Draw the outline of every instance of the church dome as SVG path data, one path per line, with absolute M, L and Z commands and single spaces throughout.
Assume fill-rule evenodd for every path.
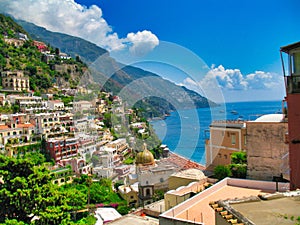
M 145 145 L 144 144 L 144 149 L 143 151 L 138 153 L 136 157 L 136 164 L 139 165 L 147 166 L 148 165 L 153 165 L 155 164 L 154 159 L 154 157 L 152 153 L 148 150 L 147 149 Z

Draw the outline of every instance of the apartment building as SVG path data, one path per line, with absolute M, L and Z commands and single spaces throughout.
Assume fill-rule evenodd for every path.
M 9 91 L 13 91 L 20 92 L 24 91 L 28 92 L 30 91 L 29 78 L 27 75 L 26 77 L 22 71 L 15 71 L 17 72 L 9 71 L 5 71 L 1 73 L 2 79 L 2 85 L 4 90 Z
M 61 161 L 61 160 L 70 158 L 75 157 L 78 155 L 78 139 L 76 138 L 67 138 L 63 137 L 61 138 L 51 138 L 46 141 L 46 152 L 57 162 Z

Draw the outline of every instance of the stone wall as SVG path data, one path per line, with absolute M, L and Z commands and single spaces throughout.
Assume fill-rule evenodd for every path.
M 288 124 L 284 122 L 266 122 L 262 123 L 256 122 L 247 122 L 247 157 L 248 165 L 247 174 L 249 179 L 266 180 L 271 181 L 273 178 L 273 176 L 280 176 L 280 174 L 285 172 L 287 169 L 283 160 L 284 155 L 288 154 L 288 145 L 285 141 L 285 136 L 288 131 Z

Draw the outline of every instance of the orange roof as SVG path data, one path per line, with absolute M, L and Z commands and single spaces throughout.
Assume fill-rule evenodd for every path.
M 10 128 L 6 125 L 0 125 L 0 130 L 3 130 L 8 129 Z
M 180 167 L 180 168 L 184 170 L 192 168 L 200 169 L 201 170 L 205 170 L 205 166 L 204 166 L 193 161 L 187 159 L 183 157 L 172 152 L 171 153 L 170 151 L 169 156 L 167 159 L 168 161 L 173 163 Z
M 34 127 L 34 125 L 30 123 L 26 123 L 24 124 L 17 124 L 17 128 L 27 128 Z

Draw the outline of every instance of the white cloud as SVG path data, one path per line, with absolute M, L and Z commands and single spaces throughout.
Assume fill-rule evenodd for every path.
M 239 90 L 262 89 L 272 89 L 277 88 L 282 86 L 283 80 L 279 74 L 261 71 L 256 71 L 253 73 L 247 75 L 243 75 L 239 69 L 225 69 L 221 64 L 217 67 L 212 67 L 200 83 L 202 87 L 210 87 L 215 79 L 216 80 L 220 88 L 224 90 Z
M 150 51 L 154 48 L 159 44 L 159 41 L 157 37 L 149 31 L 145 30 L 144 31 L 135 33 L 129 33 L 127 36 L 127 40 L 132 43 L 132 45 L 129 49 L 132 53 L 138 56 L 144 55 L 146 53 Z
M 126 38 L 120 38 L 118 35 L 106 21 L 103 17 L 102 10 L 98 6 L 93 5 L 88 8 L 75 2 L 74 0 L 1 0 L 0 5 L 1 11 L 13 15 L 15 18 L 24 20 L 46 28 L 52 31 L 60 32 L 83 38 L 109 50 L 123 49 L 128 42 L 129 42 L 133 51 L 140 52 L 145 52 L 153 49 L 158 43 L 157 37 L 152 33 L 146 30 L 135 33 L 129 33 Z

